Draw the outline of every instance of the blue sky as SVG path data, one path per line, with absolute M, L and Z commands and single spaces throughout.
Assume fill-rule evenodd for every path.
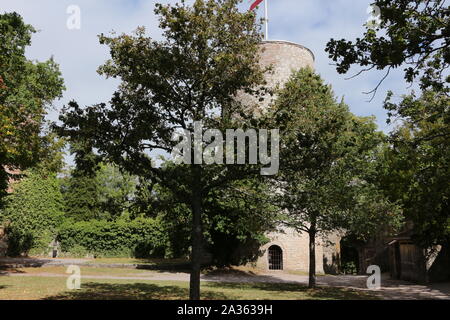
M 153 13 L 154 3 L 173 3 L 177 1 L 163 0 L 15 0 L 0 0 L 0 12 L 16 11 L 23 16 L 26 22 L 36 27 L 39 31 L 33 38 L 32 46 L 27 50 L 27 56 L 32 59 L 44 60 L 52 56 L 60 64 L 67 89 L 62 99 L 55 102 L 54 108 L 49 115 L 50 119 L 55 120 L 59 109 L 73 99 L 84 106 L 109 100 L 117 84 L 115 80 L 107 80 L 96 73 L 96 69 L 108 58 L 108 49 L 98 44 L 97 34 L 113 31 L 130 33 L 139 26 L 145 26 L 149 35 L 156 39 L 160 38 L 161 33 L 157 26 L 157 20 Z M 344 96 L 346 102 L 354 113 L 361 116 L 375 115 L 380 129 L 385 131 L 389 129 L 386 125 L 386 112 L 381 106 L 388 90 L 393 90 L 397 93 L 407 93 L 407 88 L 401 72 L 393 72 L 380 88 L 374 100 L 369 103 L 369 97 L 361 92 L 372 90 L 382 76 L 383 72 L 371 72 L 350 80 L 344 80 L 350 75 L 338 75 L 324 50 L 329 38 L 342 38 L 353 39 L 364 32 L 363 25 L 369 17 L 367 9 L 372 0 L 269 0 L 270 39 L 292 41 L 310 48 L 316 56 L 316 69 L 333 88 L 338 97 Z M 78 5 L 81 10 L 81 30 L 70 30 L 65 26 L 69 15 L 66 11 L 69 5 Z M 250 1 L 244 0 L 242 8 L 244 10 L 250 5 Z M 263 15 L 262 6 L 257 13 Z

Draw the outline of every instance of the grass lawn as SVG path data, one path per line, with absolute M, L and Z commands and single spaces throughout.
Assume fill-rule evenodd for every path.
M 179 299 L 188 299 L 189 293 L 189 283 L 185 281 L 157 281 L 151 278 L 159 271 L 141 269 L 96 267 L 81 265 L 82 282 L 80 290 L 67 290 L 66 281 L 69 274 L 66 274 L 67 267 L 61 266 L 45 266 L 37 268 L 21 268 L 0 270 L 0 300 L 47 299 L 70 300 L 79 299 L 83 300 L 104 299 L 128 299 L 137 300 L 160 299 L 170 300 Z M 348 299 L 352 300 L 363 299 L 372 299 L 375 298 L 366 292 L 341 288 L 322 287 L 312 290 L 298 284 L 282 283 L 238 283 L 216 282 L 202 282 L 202 299 L 227 300 L 271 300 L 338 299 Z M 211 274 L 232 273 L 238 275 L 242 273 L 249 274 L 257 274 L 255 270 L 250 268 L 240 267 L 227 270 L 210 270 L 204 272 Z M 137 277 L 145 279 L 105 279 L 91 278 L 100 276 L 113 278 L 120 277 Z M 103 263 L 130 263 L 120 259 L 114 260 L 106 259 Z M 20 276 L 5 276 L 6 271 L 10 273 L 21 274 Z
M 101 279 L 83 279 L 80 290 L 67 290 L 66 285 L 66 277 L 59 277 L 35 276 L 28 272 L 29 276 L 0 276 L 0 300 L 46 299 L 51 300 L 65 300 L 126 299 L 137 300 L 160 299 L 169 300 L 188 299 L 189 292 L 188 287 L 188 282 L 180 281 L 125 280 Z M 202 299 L 225 300 L 229 299 L 270 300 L 323 299 L 327 300 L 342 299 L 374 299 L 368 293 L 340 288 L 321 287 L 314 290 L 295 284 L 253 283 L 242 283 L 202 282 Z M 96 270 L 84 270 L 83 274 L 85 275 Z M 56 270 L 46 270 L 54 273 Z
M 0 300 L 46 299 L 53 300 L 69 300 L 124 299 L 139 300 L 160 299 L 169 300 L 188 299 L 189 292 L 188 287 L 188 282 L 175 281 L 119 280 L 83 280 L 80 290 L 66 290 L 66 278 L 46 277 L 11 277 L 1 276 L 0 281 Z M 202 286 L 202 298 L 222 300 L 233 299 L 241 300 L 245 299 L 254 300 L 289 300 L 318 299 L 322 300 L 347 299 L 369 299 L 373 298 L 364 292 L 335 288 L 322 287 L 313 290 L 294 284 L 248 283 L 226 283 L 204 282 Z
M 170 265 L 175 266 L 184 265 L 189 262 L 185 259 L 149 259 L 127 258 L 96 258 L 94 259 L 90 259 L 86 262 L 89 264 L 127 264 L 150 265 L 162 265 L 166 266 Z
M 135 276 L 150 276 L 156 273 L 152 270 L 139 269 L 127 268 L 117 268 L 95 267 L 82 265 L 80 268 L 82 276 L 116 276 L 120 277 Z M 43 266 L 45 267 L 33 268 L 13 268 L 3 269 L 3 272 L 15 273 L 20 274 L 31 274 L 29 275 L 38 274 L 44 274 L 61 275 L 70 276 L 66 273 L 67 267 L 63 266 Z M 2 271 L 0 270 L 0 276 Z M 1 277 L 0 282 L 1 284 Z

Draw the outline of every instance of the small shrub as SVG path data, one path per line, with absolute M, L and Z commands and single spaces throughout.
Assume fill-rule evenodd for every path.
M 356 264 L 352 261 L 348 262 L 346 262 L 342 264 L 341 268 L 343 273 L 346 274 L 352 275 L 357 274 L 357 268 Z

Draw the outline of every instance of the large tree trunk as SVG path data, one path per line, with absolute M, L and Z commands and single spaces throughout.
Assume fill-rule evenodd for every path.
M 197 180 L 193 182 L 193 187 L 192 194 L 193 192 L 192 203 L 192 242 L 191 263 L 190 286 L 190 300 L 200 300 L 200 276 L 201 270 L 202 248 L 202 199 L 201 190 L 200 186 L 196 185 L 201 180 Z
M 309 288 L 315 288 L 316 284 L 316 267 L 315 248 L 315 244 L 316 232 L 314 227 L 312 227 L 309 231 L 309 284 Z

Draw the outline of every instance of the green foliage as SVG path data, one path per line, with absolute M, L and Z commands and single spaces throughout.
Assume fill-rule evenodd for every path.
M 389 92 L 384 106 L 389 113 L 389 121 L 403 119 L 403 124 L 392 132 L 391 139 L 392 146 L 387 150 L 383 159 L 385 165 L 379 167 L 383 175 L 380 186 L 391 201 L 399 202 L 403 207 L 406 219 L 413 222 L 415 242 L 425 247 L 436 244 L 449 243 L 449 181 L 450 176 L 448 167 L 449 159 L 448 147 L 450 143 L 449 110 L 450 77 L 448 72 L 450 64 L 450 7 L 447 0 L 428 1 L 422 0 L 377 0 L 373 3 L 380 7 L 382 23 L 379 30 L 367 30 L 363 38 L 359 38 L 354 42 L 343 40 L 336 41 L 332 39 L 326 47 L 331 59 L 337 63 L 337 70 L 341 73 L 346 73 L 352 65 L 359 65 L 366 71 L 372 69 L 390 69 L 404 66 L 405 78 L 410 84 L 419 77 L 421 92 L 420 96 L 413 92 L 396 102 L 394 92 Z
M 413 95 L 405 96 L 399 104 L 387 103 L 387 109 L 398 110 L 398 114 L 405 119 L 403 125 L 393 132 L 391 137 L 392 147 L 387 150 L 385 158 L 388 170 L 384 172 L 383 181 L 385 190 L 389 197 L 402 203 L 405 210 L 405 217 L 413 223 L 414 238 L 418 244 L 427 247 L 439 244 L 447 244 L 450 240 L 449 224 L 450 216 L 450 208 L 449 204 L 450 194 L 450 170 L 448 165 L 450 161 L 450 114 L 449 109 L 450 99 L 445 92 L 424 91 L 420 97 Z
M 341 265 L 341 271 L 343 274 L 350 275 L 356 275 L 358 272 L 358 270 L 355 262 L 353 261 L 349 261 L 344 263 Z
M 365 242 L 360 240 L 352 234 L 343 237 L 340 242 L 341 255 L 340 260 L 341 264 L 340 268 L 340 272 L 347 274 L 357 274 L 359 270 L 359 263 L 360 265 L 358 248 L 364 247 Z
M 373 182 L 378 150 L 383 142 L 383 134 L 376 131 L 376 126 L 371 118 L 359 118 L 350 113 L 346 104 L 336 102 L 330 87 L 316 74 L 309 68 L 295 72 L 280 93 L 275 105 L 266 116 L 274 121 L 280 129 L 281 137 L 280 172 L 275 181 L 277 189 L 274 199 L 283 210 L 285 217 L 281 222 L 299 231 L 308 233 L 310 240 L 310 287 L 315 287 L 315 240 L 317 235 L 335 231 L 343 231 L 352 232 L 366 238 L 387 227 L 397 228 L 402 220 L 397 204 L 388 201 Z
M 59 131 L 63 136 L 69 136 L 72 141 L 88 147 L 92 147 L 104 158 L 133 174 L 171 190 L 178 202 L 186 204 L 192 211 L 192 267 L 191 298 L 199 299 L 200 262 L 202 258 L 202 232 L 203 208 L 209 194 L 237 180 L 246 179 L 249 174 L 259 174 L 259 168 L 250 168 L 246 166 L 206 165 L 185 165 L 167 169 L 155 166 L 153 156 L 165 152 L 170 152 L 179 143 L 172 139 L 174 134 L 183 128 L 193 135 L 193 122 L 203 120 L 205 130 L 209 128 L 223 130 L 239 127 L 246 127 L 244 123 L 236 121 L 231 115 L 245 114 L 244 107 L 233 98 L 242 90 L 260 96 L 260 90 L 253 90 L 264 84 L 264 73 L 258 63 L 258 49 L 262 36 L 254 12 L 240 12 L 237 6 L 242 0 L 197 0 L 191 6 L 183 2 L 173 5 L 156 5 L 155 13 L 160 17 L 160 26 L 163 30 L 163 41 L 156 41 L 146 36 L 144 28 L 140 28 L 132 35 L 100 36 L 100 43 L 108 46 L 111 54 L 111 59 L 98 69 L 100 74 L 121 80 L 121 84 L 111 99 L 111 105 L 99 104 L 83 109 L 73 102 L 60 118 L 63 124 Z
M 419 76 L 422 89 L 431 89 L 439 91 L 449 87 L 450 77 L 446 70 L 450 65 L 450 29 L 449 25 L 450 13 L 450 7 L 447 0 L 430 1 L 426 0 L 376 0 L 372 3 L 380 8 L 382 21 L 380 26 L 376 31 L 369 27 L 362 38 L 358 38 L 354 42 L 343 39 L 338 41 L 331 39 L 327 45 L 327 51 L 331 59 L 337 63 L 337 72 L 346 74 L 352 65 L 360 65 L 364 71 L 375 69 L 381 70 L 388 69 L 388 73 L 393 68 L 405 66 L 404 72 L 407 82 L 412 82 Z
M 122 215 L 130 213 L 130 210 L 136 190 L 137 178 L 125 172 L 121 172 L 117 166 L 108 164 L 101 163 L 95 179 L 95 181 L 98 186 L 97 188 L 100 206 L 104 216 L 110 220 L 114 219 Z
M 113 165 L 100 163 L 92 174 L 87 174 L 77 169 L 73 170 L 70 176 L 63 178 L 63 192 L 65 203 L 67 216 L 77 221 L 86 221 L 94 219 L 100 220 L 105 219 L 111 221 L 129 213 L 137 183 L 136 178 L 126 173 L 120 172 L 119 168 Z
M 67 140 L 58 136 L 52 132 L 48 132 L 45 130 L 42 135 L 42 141 L 41 148 L 39 156 L 39 162 L 34 166 L 37 170 L 45 172 L 54 173 L 58 174 L 62 172 L 65 165 L 64 159 L 65 155 L 64 149 L 66 145 Z
M 159 219 L 144 218 L 138 218 L 134 220 L 126 220 L 120 219 L 114 222 L 97 220 L 74 222 L 70 220 L 66 221 L 59 229 L 58 237 L 63 252 L 81 256 L 92 255 L 96 257 L 134 257 L 138 258 L 159 257 L 170 257 L 171 250 L 168 237 L 168 233 L 163 224 Z
M 273 230 L 278 216 L 278 208 L 271 203 L 267 201 L 267 194 L 270 193 L 270 188 L 266 184 L 255 179 L 253 180 L 245 180 L 237 182 L 225 188 L 210 194 L 204 207 L 205 213 L 203 222 L 205 237 L 207 241 L 207 247 L 212 256 L 212 265 L 219 267 L 234 265 L 240 265 L 250 262 L 254 262 L 261 253 L 259 248 L 269 240 L 265 235 L 267 232 Z
M 280 172 L 277 181 L 280 192 L 276 198 L 282 208 L 289 212 L 287 217 L 290 225 L 302 231 L 314 234 L 342 229 L 352 230 L 365 237 L 377 232 L 385 224 L 398 225 L 398 211 L 395 205 L 386 200 L 373 183 L 376 179 L 376 171 L 378 147 L 384 142 L 382 133 L 376 131 L 376 126 L 371 118 L 359 118 L 351 114 L 345 104 L 336 102 L 330 87 L 324 84 L 322 79 L 310 69 L 303 69 L 293 75 L 282 91 L 271 113 L 266 116 L 272 117 L 280 127 L 283 147 L 280 156 Z
M 76 221 L 87 221 L 93 219 L 102 219 L 102 212 L 100 207 L 99 198 L 98 185 L 95 177 L 85 176 L 71 176 L 64 178 L 63 186 L 63 195 L 64 199 L 66 216 Z
M 274 222 L 277 216 L 276 209 L 272 204 L 268 203 L 266 198 L 267 186 L 259 181 L 249 180 L 239 182 L 210 194 L 206 200 L 203 208 L 204 212 L 202 224 L 205 249 L 211 256 L 210 265 L 219 267 L 242 264 L 253 260 L 260 254 L 259 249 L 267 240 L 264 234 L 269 230 L 273 229 Z M 158 185 L 148 185 L 144 183 L 139 186 L 136 200 L 141 206 L 137 211 L 149 215 L 157 212 L 159 217 L 168 231 L 168 236 L 172 245 L 174 256 L 180 256 L 188 253 L 190 245 L 191 229 L 189 225 L 193 214 L 187 205 L 179 201 L 171 191 Z
M 190 249 L 191 231 L 190 224 L 192 220 L 191 210 L 186 204 L 182 203 L 176 198 L 172 192 L 158 184 L 152 184 L 145 180 L 141 180 L 136 187 L 136 192 L 130 212 L 132 218 L 145 216 L 150 217 L 158 217 L 164 225 L 168 237 L 171 244 L 171 255 L 175 257 L 187 256 Z
M 33 62 L 26 59 L 25 50 L 31 43 L 31 36 L 35 31 L 33 27 L 24 23 L 21 17 L 16 13 L 0 14 L 0 144 L 0 198 L 5 195 L 8 178 L 4 166 L 23 169 L 31 166 L 38 160 L 43 139 L 40 135 L 41 127 L 46 110 L 53 100 L 61 96 L 64 87 L 58 65 L 51 59 L 44 62 Z
M 63 200 L 60 191 L 60 184 L 55 174 L 30 170 L 32 171 L 27 171 L 24 179 L 14 185 L 14 192 L 6 198 L 5 208 L 0 211 L 0 222 L 7 224 L 7 233 L 9 241 L 8 254 L 14 256 L 22 254 L 42 254 L 47 252 L 49 244 L 55 237 L 57 233 L 57 229 L 63 220 Z

